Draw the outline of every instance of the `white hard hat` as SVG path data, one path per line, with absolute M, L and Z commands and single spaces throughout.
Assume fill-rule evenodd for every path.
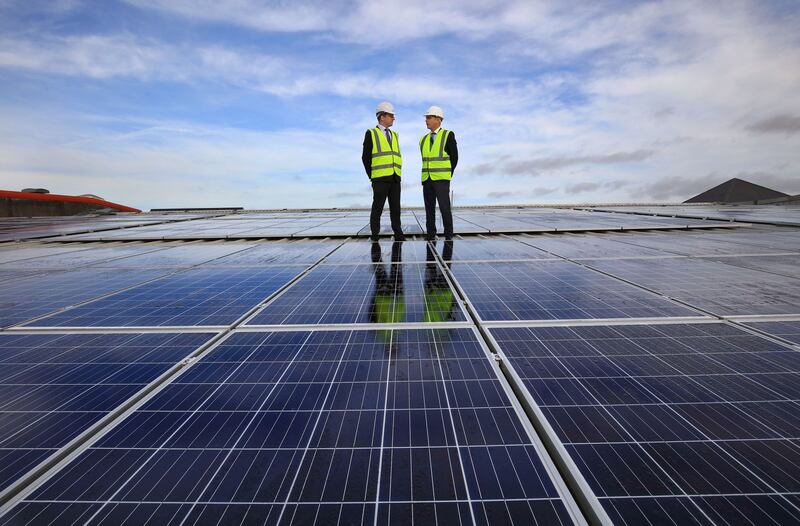
M 435 105 L 429 107 L 425 114 L 425 116 L 435 116 L 444 119 L 444 113 L 441 107 L 435 106 Z
M 385 101 L 378 104 L 376 108 L 376 114 L 384 113 L 388 113 L 394 115 L 395 113 L 393 105 L 389 102 Z

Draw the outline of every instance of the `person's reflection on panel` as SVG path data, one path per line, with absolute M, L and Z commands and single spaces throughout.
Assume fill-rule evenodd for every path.
M 374 291 L 369 313 L 369 322 L 374 323 L 398 323 L 404 321 L 405 315 L 405 305 L 402 268 L 402 242 L 392 242 L 391 264 L 387 273 L 382 257 L 382 248 L 378 242 L 373 242 L 371 248 L 371 257 L 375 281 Z M 388 342 L 392 331 L 380 331 L 381 338 Z
M 429 243 L 426 249 L 426 276 L 424 289 L 425 297 L 425 312 L 424 321 L 433 323 L 451 321 L 455 319 L 455 298 L 447 280 L 437 264 L 433 248 Z M 446 240 L 442 254 L 445 263 L 449 268 L 452 258 L 453 240 Z

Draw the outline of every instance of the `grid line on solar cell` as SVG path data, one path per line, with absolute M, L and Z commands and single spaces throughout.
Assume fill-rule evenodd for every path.
M 693 311 L 657 295 L 567 261 L 539 261 L 527 263 L 453 263 L 450 267 L 455 278 L 482 320 L 519 320 L 621 318 L 689 316 L 698 314 Z
M 720 513 L 700 501 L 710 496 L 778 496 L 772 505 L 775 516 L 794 508 L 784 494 L 800 491 L 800 445 L 796 381 L 800 378 L 800 353 L 724 324 L 706 324 L 688 326 L 590 327 L 490 330 L 524 384 L 609 513 L 623 524 L 633 524 L 659 517 L 661 502 L 681 503 L 681 514 L 703 522 L 709 510 Z M 725 375 L 702 374 L 703 370 L 728 371 Z M 651 497 L 648 507 L 643 507 L 642 500 Z
M 305 270 L 306 266 L 271 267 L 231 269 L 225 268 L 197 268 L 174 274 L 152 283 L 142 285 L 29 323 L 28 327 L 114 327 L 137 326 L 190 326 L 195 325 L 218 326 L 231 324 Z
M 220 505 L 234 512 L 260 508 L 268 522 L 300 520 L 310 512 L 343 505 L 358 510 L 358 523 L 383 523 L 391 513 L 395 520 L 410 520 L 412 506 L 420 510 L 440 509 L 480 524 L 494 519 L 528 525 L 535 518 L 548 523 L 571 523 L 570 517 L 482 348 L 469 328 L 449 331 L 360 331 L 329 333 L 235 333 L 109 432 L 0 520 L 20 523 L 53 516 L 80 503 L 89 506 L 80 520 L 92 517 L 101 523 L 113 523 L 114 511 L 146 503 L 174 506 L 170 520 L 218 517 Z M 260 384 L 244 385 L 230 383 L 259 371 Z M 310 389 L 307 378 L 325 378 L 321 388 Z M 147 508 L 142 520 L 157 518 L 154 508 Z M 196 381 L 213 379 L 218 383 L 207 388 Z M 376 378 L 366 382 L 341 382 L 353 378 Z M 237 413 L 224 411 L 233 407 L 250 409 Z

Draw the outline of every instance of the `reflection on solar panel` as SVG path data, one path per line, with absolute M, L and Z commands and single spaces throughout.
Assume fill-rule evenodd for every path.
M 585 262 L 590 266 L 657 291 L 718 315 L 777 314 L 800 314 L 800 280 L 792 278 L 706 260 L 679 258 L 666 259 L 633 259 L 613 261 L 607 260 Z
M 279 266 L 256 269 L 242 268 L 216 268 L 194 269 L 178 273 L 32 322 L 29 326 L 48 327 L 88 327 L 183 326 L 215 326 L 231 324 L 304 270 L 303 266 Z
M 800 395 L 800 353 L 723 324 L 689 325 L 568 327 L 540 329 L 491 329 L 501 348 L 613 520 L 618 524 L 644 524 L 667 515 L 678 524 L 701 523 L 718 520 L 763 524 L 771 518 L 778 523 L 797 521 L 797 505 L 783 495 L 800 491 L 800 452 L 798 410 L 796 401 Z
M 210 338 L 209 334 L 52 334 L 0 335 L 0 461 L 0 494 L 11 483 L 80 434 L 172 366 L 190 354 Z
M 454 263 L 451 270 L 483 320 L 529 320 L 691 316 L 698 313 L 660 297 L 566 261 L 542 261 L 538 262 L 494 263 Z
M 448 246 L 444 241 L 437 242 L 437 248 L 446 260 L 459 261 L 504 260 L 528 260 L 549 259 L 553 256 L 545 252 L 511 239 L 479 238 L 470 238 L 461 240 Z M 458 251 L 454 250 L 457 244 Z
M 97 269 L 84 269 L 86 270 L 64 271 L 32 276 L 18 281 L 0 281 L 0 327 L 6 327 L 110 293 L 118 291 L 166 275 L 168 271 L 161 269 L 133 269 L 125 272 Z
M 661 257 L 671 255 L 665 251 L 649 248 L 636 246 L 628 242 L 634 234 L 590 234 L 563 234 L 559 235 L 528 236 L 519 238 L 520 241 L 561 257 L 570 258 L 590 258 L 648 256 Z
M 378 323 L 429 322 L 461 321 L 465 319 L 454 293 L 437 264 L 433 262 L 429 264 L 390 264 L 338 265 L 318 266 L 249 321 L 248 325 Z
M 424 262 L 432 257 L 428 250 L 429 244 L 424 241 L 414 241 L 410 240 L 397 245 L 391 241 L 383 241 L 375 244 L 364 241 L 351 241 L 343 244 L 326 258 L 323 264 L 333 263 L 340 264 L 345 263 L 349 264 L 377 262 Z M 394 255 L 393 261 L 392 249 L 400 251 Z
M 0 234 L 16 238 L 51 236 L 45 240 L 0 244 L 0 524 L 518 524 L 797 524 L 800 516 L 800 330 L 800 228 L 552 208 L 472 208 L 455 210 L 456 239 L 429 244 L 421 239 L 422 210 L 403 211 L 406 242 L 369 243 L 368 211 L 218 213 L 31 220 L 0 220 Z M 790 209 L 751 208 L 751 217 L 788 216 Z M 723 206 L 722 215 L 742 212 Z
M 71 508 L 77 522 L 120 523 L 135 512 L 139 522 L 165 520 L 195 524 L 242 522 L 276 524 L 388 523 L 408 524 L 415 520 L 430 524 L 478 523 L 571 524 L 571 517 L 487 356 L 470 330 L 398 330 L 385 335 L 375 331 L 345 332 L 240 333 L 231 337 L 100 440 L 19 506 L 6 520 L 19 524 L 54 520 Z M 89 504 L 76 510 L 74 502 Z

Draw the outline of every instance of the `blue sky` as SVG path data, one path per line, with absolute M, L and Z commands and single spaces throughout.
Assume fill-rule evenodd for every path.
M 247 208 L 367 206 L 372 195 L 359 158 L 364 129 L 374 125 L 374 106 L 383 99 L 394 102 L 404 158 L 403 206 L 421 206 L 417 140 L 426 131 L 422 114 L 431 103 L 446 109 L 445 127 L 456 132 L 462 157 L 453 182 L 456 205 L 680 201 L 734 176 L 790 193 L 800 193 L 800 6 L 796 1 L 540 2 L 532 1 L 273 2 L 252 0 L 0 0 L 0 188 L 44 187 L 65 194 L 89 193 L 144 209 L 177 206 L 243 206 Z

